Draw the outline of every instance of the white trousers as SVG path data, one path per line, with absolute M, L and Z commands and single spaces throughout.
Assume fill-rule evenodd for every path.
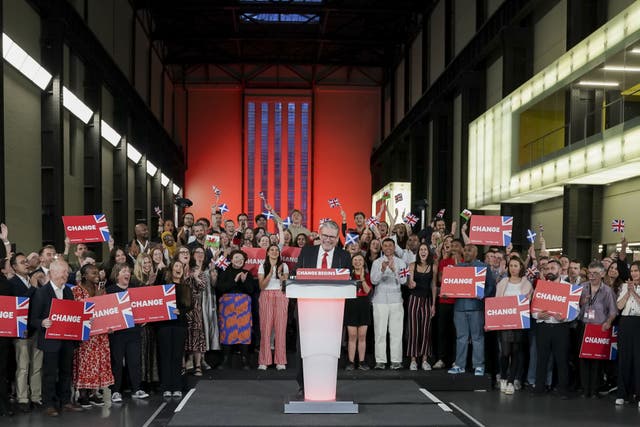
M 402 363 L 402 344 L 404 311 L 402 303 L 394 303 L 392 304 L 373 304 L 373 319 L 375 343 L 375 355 L 376 363 L 387 363 L 387 344 L 386 339 L 388 330 L 390 338 L 390 357 L 392 363 Z

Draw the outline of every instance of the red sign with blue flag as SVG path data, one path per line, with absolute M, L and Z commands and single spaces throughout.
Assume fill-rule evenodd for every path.
M 530 299 L 525 295 L 508 296 L 489 298 L 485 299 L 485 330 L 506 330 L 529 329 L 530 325 Z
M 513 223 L 513 216 L 491 216 L 473 215 L 471 219 L 471 223 L 469 235 L 470 243 L 484 245 L 507 246 L 511 243 Z
M 112 332 L 133 327 L 135 323 L 129 295 L 128 291 L 121 292 L 99 296 L 91 298 L 87 301 L 95 302 L 94 311 L 90 336 Z
M 580 285 L 574 285 L 564 282 L 552 282 L 544 280 L 538 280 L 532 299 L 531 310 L 533 314 L 541 311 L 545 311 L 552 315 L 558 315 L 562 318 L 570 321 L 576 319 L 579 313 L 579 302 L 583 287 Z
M 618 332 L 615 326 L 605 331 L 602 330 L 602 325 L 589 323 L 585 324 L 585 328 L 580 351 L 580 358 L 602 360 L 615 360 L 617 357 L 617 344 Z
M 78 301 L 59 299 L 53 299 L 48 318 L 52 322 L 51 327 L 46 329 L 45 338 L 50 339 L 85 341 L 89 339 L 91 328 L 91 321 L 95 304 L 90 301 Z
M 487 269 L 485 266 L 473 267 L 474 266 L 464 267 L 450 266 L 443 269 L 442 274 L 442 278 L 441 295 L 446 295 L 447 297 L 460 298 L 484 298 L 484 292 Z
M 146 286 L 128 289 L 129 296 L 134 318 L 136 324 L 178 319 L 174 311 L 176 308 L 176 291 L 174 283 L 154 286 Z
M 27 333 L 28 312 L 30 299 L 25 297 L 0 296 L 0 337 L 8 337 L 27 338 Z
M 72 244 L 79 243 L 102 242 L 107 242 L 110 238 L 110 234 L 105 214 L 98 214 L 94 215 L 74 216 L 62 216 L 66 235 Z

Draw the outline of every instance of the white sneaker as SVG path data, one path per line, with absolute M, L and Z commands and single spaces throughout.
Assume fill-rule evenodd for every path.
M 282 364 L 277 364 L 276 366 L 276 370 L 280 371 L 285 370 L 286 370 L 286 365 Z
M 143 390 L 139 389 L 141 390 L 139 390 L 132 394 L 132 398 L 137 399 L 143 399 L 149 397 L 148 393 L 147 393 Z
M 508 383 L 506 386 L 505 392 L 503 392 L 507 395 L 513 395 L 515 391 L 514 385 L 512 383 Z
M 615 401 L 615 405 L 624 405 L 624 399 L 620 398 L 617 398 Z
M 112 395 L 111 399 L 113 403 L 121 403 L 122 401 L 122 397 L 121 393 L 117 392 L 114 392 Z
M 422 364 L 422 370 L 427 371 L 431 371 L 432 369 L 431 365 L 426 361 L 423 361 Z
M 412 371 L 417 371 L 417 363 L 416 361 L 412 361 L 410 364 L 410 368 L 408 368 Z
M 514 388 L 517 392 L 518 391 L 522 389 L 522 385 L 520 381 L 518 380 L 514 380 L 514 384 L 513 382 Z
M 171 398 L 172 396 L 172 392 L 170 391 L 166 391 L 164 392 L 163 393 L 163 398 Z
M 506 392 L 507 384 L 507 380 L 499 379 L 500 388 L 500 392 L 504 393 Z
M 445 368 L 445 364 L 442 360 L 438 360 L 433 366 L 434 369 L 441 369 Z
M 260 365 L 259 365 L 257 369 L 260 370 L 267 370 L 267 366 L 263 364 L 262 364 Z
M 185 369 L 188 370 L 194 369 L 194 364 L 192 359 L 190 358 L 186 361 L 185 365 Z

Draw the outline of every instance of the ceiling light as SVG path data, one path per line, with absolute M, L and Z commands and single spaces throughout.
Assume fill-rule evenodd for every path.
M 136 164 L 138 164 L 138 163 L 142 157 L 142 154 L 130 144 L 128 144 L 127 147 L 127 157 Z
M 612 71 L 631 72 L 640 72 L 640 67 L 636 67 L 616 66 L 611 65 L 609 66 L 605 66 L 604 65 L 603 70 L 608 71 Z
M 600 185 L 604 185 L 638 176 L 640 175 L 640 162 L 633 162 L 616 167 L 615 167 L 589 174 L 567 181 L 568 184 L 579 184 Z
M 173 187 L 173 193 L 174 195 L 178 195 L 179 194 L 181 190 L 179 186 L 177 186 L 174 182 Z
M 170 179 L 163 173 L 161 173 L 161 182 L 162 186 L 167 187 L 170 181 Z
M 636 54 L 640 54 L 640 47 L 635 47 L 637 48 L 633 48 L 630 52 Z
M 63 86 L 63 106 L 83 122 L 87 124 L 93 115 L 93 111 L 87 106 L 75 95 L 67 88 Z
M 45 69 L 10 38 L 5 34 L 3 33 L 2 47 L 3 49 L 3 58 L 24 75 L 35 84 L 43 90 L 47 87 L 52 77 L 50 73 Z
M 146 162 L 147 170 L 147 174 L 151 176 L 152 178 L 157 172 L 158 168 L 151 162 L 147 160 Z
M 577 84 L 583 86 L 590 86 L 609 87 L 615 87 L 619 86 L 619 82 L 609 81 L 581 81 Z
M 118 145 L 121 139 L 121 135 L 117 132 L 108 124 L 103 120 L 101 120 L 101 128 L 100 132 L 102 137 L 115 147 Z

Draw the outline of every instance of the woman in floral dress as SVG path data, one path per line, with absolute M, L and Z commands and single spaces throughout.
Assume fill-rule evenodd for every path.
M 185 355 L 189 354 L 193 354 L 194 372 L 194 376 L 202 376 L 202 360 L 207 347 L 205 338 L 203 312 L 202 306 L 203 302 L 203 291 L 210 286 L 209 278 L 203 266 L 205 256 L 203 248 L 197 247 L 193 251 L 189 267 L 189 272 L 185 283 L 191 288 L 192 302 L 192 310 L 186 314 L 187 326 L 187 334 L 185 344 Z
M 79 390 L 80 396 L 77 403 L 84 407 L 104 406 L 103 400 L 96 395 L 96 389 L 107 387 L 115 383 L 111 368 L 109 340 L 107 334 L 93 335 L 86 341 L 81 342 L 74 354 L 73 365 L 73 386 Z M 99 270 L 95 265 L 87 264 L 81 268 L 81 282 L 79 286 L 75 286 L 72 290 L 75 301 L 81 301 L 96 296 L 104 294 L 104 289 L 99 287 Z

